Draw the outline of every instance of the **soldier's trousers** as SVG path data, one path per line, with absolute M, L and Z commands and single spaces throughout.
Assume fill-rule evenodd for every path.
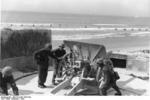
M 106 85 L 100 89 L 100 94 L 103 95 L 107 95 L 107 90 L 111 88 L 112 87 L 117 93 L 121 94 L 121 92 L 119 88 L 116 83 L 111 83 L 108 85 Z
M 46 81 L 47 76 L 48 72 L 48 64 L 41 64 L 39 65 L 38 66 L 38 83 L 39 85 L 43 85 Z
M 62 76 L 62 72 L 60 71 L 62 71 L 62 67 L 60 67 L 60 62 L 61 61 L 55 60 L 54 70 L 53 74 L 52 83 L 55 83 L 55 79 L 58 74 L 59 77 Z
M 12 83 L 14 84 L 11 83 L 5 82 L 1 85 L 0 90 L 0 92 L 3 94 L 8 95 L 8 83 L 10 85 L 12 89 L 14 94 L 17 95 L 19 95 L 19 91 L 17 86 L 15 85 L 17 84 Z

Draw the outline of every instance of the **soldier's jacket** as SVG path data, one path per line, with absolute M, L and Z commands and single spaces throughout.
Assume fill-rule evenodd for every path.
M 65 55 L 66 53 L 66 52 L 63 48 L 62 50 L 58 48 L 59 49 L 56 49 L 52 50 L 52 54 L 54 57 L 59 58 Z
M 108 70 L 113 71 L 113 64 L 111 60 L 109 59 L 104 59 L 104 62 L 103 60 L 105 67 L 106 65 L 105 69 L 107 66 Z
M 7 85 L 9 84 L 10 85 L 12 89 L 14 94 L 17 95 L 19 95 L 18 88 L 16 85 L 15 81 L 13 77 L 13 75 L 9 76 L 3 76 L 1 72 L 0 73 L 0 84 L 1 92 L 7 95 L 8 95 L 8 89 Z
M 53 56 L 52 52 L 46 48 L 42 48 L 44 49 L 41 49 L 35 52 L 34 55 L 34 59 L 36 60 L 37 64 L 48 64 L 49 58 L 50 57 L 55 58 L 57 57 Z
M 114 74 L 113 65 L 111 61 L 112 60 L 107 60 L 104 65 L 104 66 L 101 70 L 101 74 L 103 79 L 102 80 L 103 87 L 105 87 L 109 85 L 114 83 L 115 82 L 114 78 Z

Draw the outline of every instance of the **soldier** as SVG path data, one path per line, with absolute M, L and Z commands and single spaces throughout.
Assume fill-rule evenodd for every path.
M 65 45 L 63 44 L 59 46 L 60 47 L 54 50 L 52 50 L 52 53 L 55 58 L 55 64 L 53 76 L 52 81 L 53 84 L 56 85 L 55 80 L 57 73 L 58 75 L 58 70 L 60 65 L 61 59 L 63 59 L 64 58 L 66 54 L 66 50 L 64 49 L 65 47 Z M 62 67 L 61 66 L 60 71 L 62 71 Z
M 48 67 L 49 63 L 48 64 L 49 60 L 49 57 L 56 58 L 52 55 L 51 51 L 52 49 L 52 45 L 48 43 L 48 44 L 45 45 L 45 47 L 39 50 L 34 53 L 34 58 L 38 66 L 38 73 L 39 71 L 38 76 L 38 87 L 43 88 L 47 87 L 43 84 L 47 81 L 46 80 L 48 71 Z
M 117 80 L 116 80 L 113 68 L 113 65 L 110 59 L 106 58 L 108 59 L 104 59 L 103 62 L 104 63 L 99 63 L 99 60 L 97 63 L 98 65 L 101 69 L 101 77 L 99 81 L 100 81 L 99 89 L 100 95 L 107 95 L 107 90 L 112 87 L 113 88 L 118 92 L 114 94 L 117 95 L 121 95 L 121 92 L 118 87 L 116 83 Z
M 2 94 L 8 95 L 8 85 L 10 85 L 13 91 L 14 95 L 19 95 L 18 88 L 16 85 L 15 81 L 12 74 L 12 68 L 9 66 L 5 66 L 7 67 L 4 67 L 0 73 L 0 85 L 1 91 L 0 92 L 2 92 Z

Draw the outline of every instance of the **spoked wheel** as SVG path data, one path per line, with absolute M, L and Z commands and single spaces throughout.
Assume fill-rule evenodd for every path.
M 70 66 L 69 63 L 68 63 L 64 60 L 63 60 L 59 63 L 58 76 L 59 78 L 63 78 L 64 81 L 69 75 L 70 77 L 73 72 L 73 70 Z

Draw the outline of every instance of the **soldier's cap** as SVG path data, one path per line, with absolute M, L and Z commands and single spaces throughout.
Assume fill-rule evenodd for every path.
M 2 69 L 2 73 L 4 76 L 11 75 L 12 75 L 12 67 L 11 66 L 7 66 Z
M 52 48 L 52 44 L 48 43 L 46 45 L 45 43 L 45 48 Z

